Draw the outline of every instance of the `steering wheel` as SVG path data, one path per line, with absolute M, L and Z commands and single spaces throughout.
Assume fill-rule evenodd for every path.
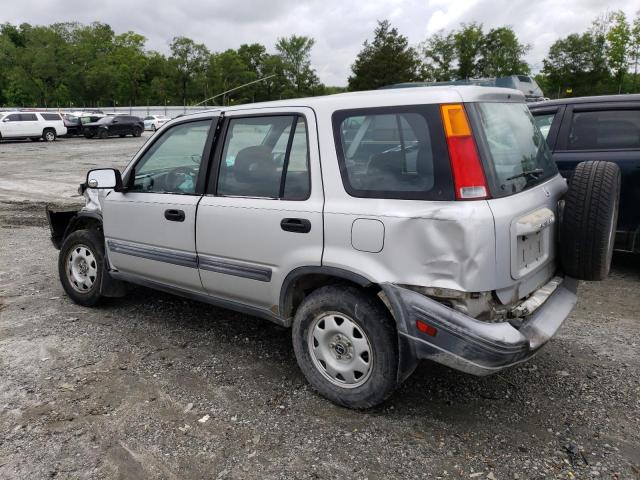
M 174 169 L 167 173 L 164 181 L 166 189 L 173 192 L 180 191 L 180 187 L 185 180 L 189 179 L 193 180 L 194 175 L 194 171 L 193 167 L 185 166 L 181 166 Z M 195 182 L 193 182 L 193 183 L 195 187 Z

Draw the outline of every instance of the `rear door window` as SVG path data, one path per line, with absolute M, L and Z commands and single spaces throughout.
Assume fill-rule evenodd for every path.
M 41 116 L 42 116 L 44 120 L 51 121 L 60 121 L 61 119 L 61 117 L 56 113 L 42 113 Z
M 266 117 L 230 118 L 221 159 L 217 190 L 217 194 L 224 196 L 253 197 L 290 200 L 306 200 L 310 195 L 309 152 L 307 139 L 306 124 L 302 116 L 292 115 L 280 115 Z
M 357 197 L 440 200 L 450 200 L 454 198 L 452 179 L 444 134 L 437 105 L 352 110 L 335 112 L 333 116 L 334 135 L 343 184 L 348 194 Z
M 21 121 L 38 121 L 36 114 L 24 114 L 24 113 L 20 115 L 21 117 Z
M 640 109 L 623 110 L 578 111 L 573 113 L 567 145 L 567 150 L 589 150 L 612 149 L 640 149 Z

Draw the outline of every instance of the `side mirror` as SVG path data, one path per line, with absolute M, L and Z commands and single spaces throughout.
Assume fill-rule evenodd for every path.
M 87 175 L 86 184 L 87 188 L 98 189 L 113 189 L 116 191 L 122 191 L 122 180 L 120 172 L 116 169 L 97 169 L 89 171 Z

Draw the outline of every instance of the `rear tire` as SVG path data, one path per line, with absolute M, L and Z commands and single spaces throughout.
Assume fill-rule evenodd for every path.
M 395 325 L 384 305 L 375 297 L 352 286 L 330 285 L 318 289 L 305 298 L 295 314 L 292 332 L 293 345 L 298 365 L 309 382 L 320 394 L 338 405 L 359 409 L 370 408 L 382 402 L 392 394 L 397 385 L 398 343 Z
M 578 164 L 571 178 L 568 192 L 565 197 L 565 204 L 560 227 L 560 252 L 562 265 L 566 274 L 581 280 L 603 280 L 609 274 L 617 223 L 621 176 L 619 168 L 615 163 L 600 161 L 589 161 Z
M 56 134 L 55 130 L 51 129 L 45 129 L 43 132 L 43 136 L 42 138 L 47 142 L 52 142 L 56 140 Z
M 108 132 L 104 129 L 103 129 L 98 132 L 97 137 L 100 139 L 104 139 L 108 138 Z
M 60 250 L 58 262 L 58 268 L 60 280 L 66 293 L 75 303 L 85 306 L 96 306 L 102 299 L 101 290 L 102 276 L 104 265 L 104 249 L 102 236 L 95 230 L 77 230 L 69 235 L 64 241 Z
M 140 128 L 136 127 L 137 128 L 134 128 L 132 133 L 133 137 L 140 137 L 142 133 L 142 130 Z

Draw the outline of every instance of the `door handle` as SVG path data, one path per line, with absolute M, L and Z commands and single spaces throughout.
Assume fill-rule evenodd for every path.
M 308 219 L 294 218 L 284 218 L 280 223 L 282 230 L 291 232 L 302 233 L 306 233 L 310 232 L 311 228 L 311 223 Z
M 173 209 L 167 209 L 169 210 L 165 210 L 164 214 L 165 218 L 166 219 L 170 221 L 183 222 L 185 219 L 185 213 L 183 210 Z

